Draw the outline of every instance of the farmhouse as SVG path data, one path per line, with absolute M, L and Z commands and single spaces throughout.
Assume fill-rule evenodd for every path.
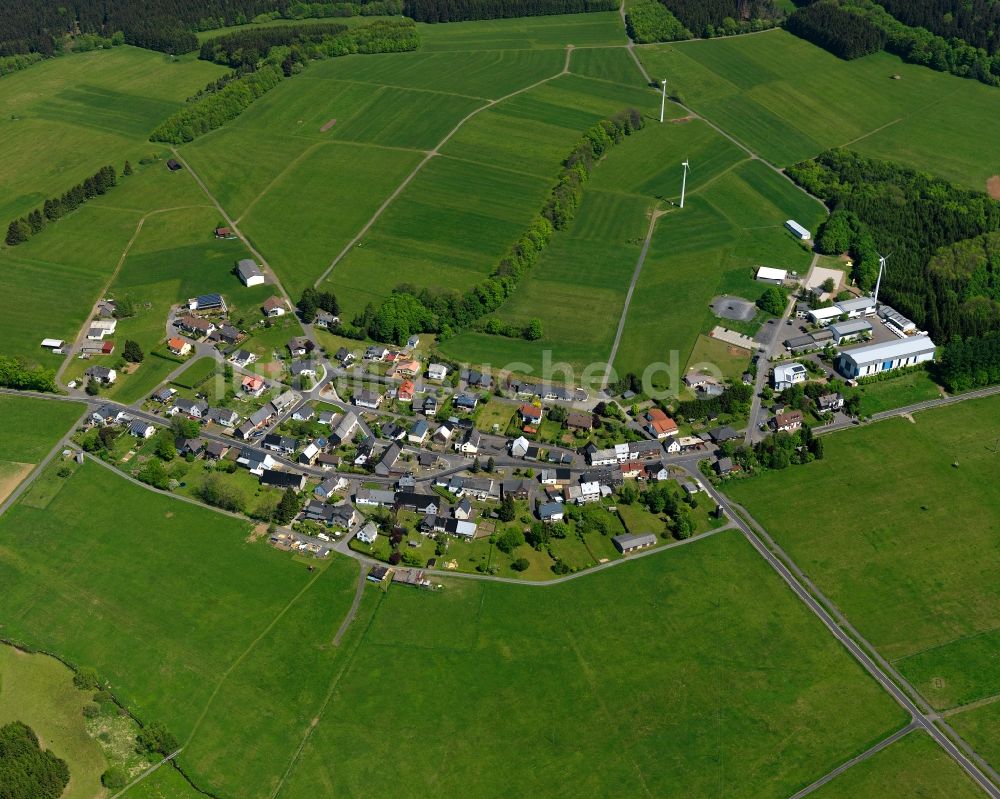
M 906 338 L 896 341 L 859 347 L 841 352 L 836 362 L 836 368 L 845 378 L 852 379 L 934 360 L 935 344 L 926 335 Z
M 583 504 L 600 501 L 601 495 L 601 483 L 594 481 L 583 482 L 579 485 L 571 485 L 566 487 L 564 494 L 566 501 L 578 504 Z
M 811 239 L 811 233 L 796 221 L 790 219 L 785 222 L 785 227 L 799 239 L 805 241 Z
M 189 312 L 190 311 L 226 313 L 227 309 L 226 303 L 221 295 L 217 293 L 210 293 L 191 298 L 187 302 Z
M 179 356 L 184 356 L 190 353 L 192 346 L 190 343 L 181 338 L 172 338 L 167 341 L 168 350 L 173 354 Z
M 839 345 L 846 341 L 852 341 L 867 334 L 871 334 L 872 326 L 869 322 L 859 319 L 849 321 L 833 323 L 828 329 L 832 333 L 832 338 L 835 344 Z
M 623 534 L 612 537 L 613 544 L 622 554 L 626 554 L 655 545 L 657 540 L 655 535 L 650 533 L 636 535 L 632 534 Z
M 217 239 L 236 239 L 237 237 L 232 232 L 231 228 L 224 226 L 223 227 L 219 227 L 214 230 L 214 234 Z
M 287 313 L 287 306 L 284 301 L 276 296 L 270 296 L 262 305 L 262 309 L 265 315 L 269 318 L 279 317 Z
M 790 387 L 795 384 L 805 382 L 808 375 L 807 369 L 803 364 L 794 362 L 775 365 L 773 375 L 773 383 L 775 390 L 780 391 Z
M 760 266 L 756 274 L 756 280 L 781 286 L 784 282 L 787 274 L 786 270 Z

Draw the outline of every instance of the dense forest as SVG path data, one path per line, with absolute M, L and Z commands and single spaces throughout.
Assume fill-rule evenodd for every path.
M 342 23 L 318 23 L 320 24 L 264 27 L 253 27 L 209 39 L 203 43 L 199 55 L 200 59 L 234 67 L 254 66 L 276 46 L 289 46 L 293 44 L 312 43 L 321 43 L 328 37 L 340 34 L 347 30 L 347 26 Z
M 831 150 L 787 170 L 794 180 L 827 203 L 833 212 L 817 236 L 817 249 L 831 253 L 850 252 L 854 260 L 854 278 L 863 290 L 872 290 L 878 274 L 878 253 L 888 256 L 888 264 L 879 296 L 932 333 L 941 342 L 1000 329 L 1000 296 L 997 273 L 997 237 L 993 234 L 1000 229 L 1000 204 L 982 193 L 956 187 L 941 179 L 845 150 Z
M 822 47 L 841 58 L 848 60 L 880 51 L 884 46 L 886 38 L 885 33 L 868 19 L 853 13 L 833 3 L 819 2 L 799 10 L 789 17 L 785 26 L 792 33 Z
M 963 391 L 1000 383 L 1000 332 L 992 332 L 981 337 L 955 341 L 947 345 L 942 352 L 941 358 L 934 370 L 939 381 L 951 392 Z
M 80 37 L 95 34 L 109 38 L 120 32 L 125 43 L 170 53 L 184 53 L 198 48 L 195 32 L 277 18 L 295 19 L 377 14 L 399 14 L 402 7 L 401 0 L 377 0 L 373 2 L 327 2 L 307 3 L 296 0 L 137 0 L 73 0 L 57 3 L 50 0 L 8 0 L 0 4 L 0 56 L 34 52 L 52 56 L 63 49 L 67 36 L 74 36 L 73 49 L 79 49 Z
M 66 762 L 47 750 L 42 749 L 37 736 L 31 728 L 20 722 L 11 722 L 0 727 L 0 795 L 5 799 L 59 799 L 69 780 L 69 772 Z
M 627 7 L 626 28 L 628 36 L 636 43 L 662 42 L 688 39 L 692 38 L 691 32 L 658 0 L 632 0 Z
M 947 38 L 958 38 L 974 47 L 984 49 L 992 55 L 1000 51 L 1000 3 L 995 0 L 879 0 L 880 4 L 899 21 L 909 26 L 924 28 L 937 35 Z
M 617 10 L 619 6 L 618 0 L 404 0 L 404 14 L 419 22 L 432 23 L 566 14 Z
M 375 340 L 403 344 L 413 332 L 436 332 L 442 340 L 482 319 L 497 309 L 510 297 L 546 247 L 553 231 L 563 229 L 574 217 L 582 196 L 583 188 L 595 164 L 613 147 L 645 125 L 641 115 L 636 109 L 628 109 L 593 125 L 563 163 L 563 169 L 541 212 L 529 225 L 527 230 L 502 258 L 489 277 L 465 293 L 453 289 L 421 288 L 407 284 L 401 285 L 380 305 L 369 304 L 363 313 L 354 319 L 351 326 L 340 329 L 343 334 L 358 338 L 368 335 Z M 522 333 L 528 338 L 537 338 L 534 325 L 529 324 Z
M 882 33 L 883 48 L 907 61 L 963 77 L 974 78 L 989 85 L 1000 86 L 1000 53 L 977 47 L 960 38 L 946 38 L 922 27 L 912 27 L 889 13 L 883 5 L 869 0 L 818 0 L 794 12 L 785 23 L 788 30 L 843 57 L 854 57 L 872 52 L 872 26 Z M 996 35 L 988 32 L 987 38 Z
M 785 16 L 773 0 L 662 0 L 665 6 L 679 22 L 696 36 L 707 37 L 721 36 L 766 29 L 779 23 Z

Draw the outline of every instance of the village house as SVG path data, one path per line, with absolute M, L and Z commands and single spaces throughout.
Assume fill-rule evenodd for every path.
M 590 431 L 594 428 L 594 419 L 592 413 L 572 412 L 567 415 L 566 425 L 569 430 Z
M 292 390 L 285 390 L 272 399 L 271 404 L 277 413 L 281 413 L 288 409 L 296 402 L 297 396 Z
M 378 537 L 377 526 L 372 522 L 368 522 L 357 532 L 355 537 L 357 541 L 370 545 L 374 544 Z M 374 566 L 368 575 L 368 579 L 378 583 L 384 580 L 388 573 L 388 569 L 382 567 Z
M 394 376 L 410 378 L 417 376 L 420 372 L 420 362 L 416 360 L 411 359 L 397 362 L 392 371 Z
M 301 491 L 304 487 L 306 480 L 306 475 L 300 473 L 281 471 L 274 469 L 264 469 L 260 475 L 260 484 L 283 489 L 291 488 L 296 491 Z
M 343 417 L 335 429 L 331 434 L 331 439 L 336 446 L 342 445 L 351 441 L 355 432 L 359 426 L 359 421 L 356 415 L 352 412 L 347 412 Z
M 168 351 L 177 356 L 185 356 L 189 354 L 192 348 L 191 343 L 181 338 L 170 338 L 167 342 Z
M 211 321 L 188 315 L 186 315 L 175 321 L 175 326 L 179 329 L 187 332 L 197 338 L 210 336 L 216 329 L 216 325 Z
M 453 406 L 456 410 L 461 411 L 466 413 L 470 413 L 475 410 L 478 404 L 478 398 L 469 394 L 462 393 L 457 395 L 453 399 Z
M 302 465 L 309 466 L 313 465 L 320 452 L 320 449 L 315 442 L 309 442 L 300 454 L 298 455 L 297 462 Z
M 799 410 L 793 410 L 777 414 L 774 419 L 774 426 L 776 431 L 785 432 L 793 432 L 801 428 L 803 423 L 803 413 Z
M 182 414 L 194 419 L 200 419 L 208 412 L 209 408 L 208 404 L 203 400 L 193 400 L 181 398 L 176 400 L 172 409 L 174 413 Z
M 291 338 L 286 345 L 292 357 L 297 358 L 303 357 L 315 348 L 311 340 L 303 336 Z
M 139 419 L 134 419 L 129 426 L 128 431 L 131 436 L 141 439 L 149 439 L 155 432 L 155 427 L 147 421 Z
M 261 446 L 265 449 L 287 455 L 293 455 L 299 444 L 296 439 L 291 437 L 280 435 L 275 433 L 271 433 L 264 436 L 261 442 Z
M 547 502 L 539 505 L 538 510 L 538 515 L 542 522 L 554 522 L 563 520 L 565 511 L 563 504 L 559 502 Z
M 675 421 L 669 417 L 660 408 L 651 408 L 646 412 L 645 416 L 647 423 L 646 429 L 651 435 L 660 440 L 664 439 L 674 434 L 678 431 L 678 427 Z
M 355 393 L 353 399 L 354 404 L 359 407 L 375 410 L 379 408 L 383 399 L 383 395 L 367 389 L 361 389 Z
M 385 449 L 380 460 L 376 465 L 374 470 L 376 475 L 384 477 L 390 476 L 394 474 L 402 474 L 405 470 L 405 464 L 401 462 L 401 458 L 402 450 L 398 443 L 394 443 Z
M 429 432 L 429 424 L 425 419 L 420 419 L 414 423 L 407 435 L 407 442 L 418 445 L 423 444 L 427 437 Z
M 395 492 L 386 490 L 365 488 L 363 487 L 358 489 L 355 495 L 355 504 L 373 507 L 387 507 L 392 506 L 395 502 Z
M 289 366 L 289 373 L 292 378 L 300 379 L 304 377 L 312 379 L 316 379 L 318 366 L 317 362 L 310 360 L 295 360 Z
M 272 456 L 268 453 L 263 452 L 249 447 L 240 450 L 236 460 L 237 464 L 246 467 L 251 473 L 259 477 L 265 469 L 270 469 L 277 464 Z
M 257 356 L 250 351 L 241 349 L 230 356 L 229 361 L 235 366 L 239 368 L 245 368 L 257 360 Z
M 117 373 L 115 369 L 102 366 L 93 366 L 86 370 L 85 375 L 93 379 L 97 382 L 103 385 L 111 385 L 117 380 Z
M 223 427 L 228 428 L 235 426 L 239 420 L 239 415 L 232 409 L 219 407 L 210 409 L 204 416 L 207 420 L 215 423 Z
M 481 434 L 474 428 L 469 428 L 461 438 L 455 442 L 455 450 L 466 455 L 474 455 L 478 453 L 481 443 Z
M 287 305 L 285 301 L 276 296 L 271 296 L 262 303 L 262 309 L 266 317 L 271 318 L 281 317 L 287 313 Z
M 542 420 L 542 408 L 526 403 L 520 406 L 519 412 L 522 422 L 529 425 L 536 425 Z
M 446 378 L 449 369 L 445 365 L 437 363 L 433 363 L 428 366 L 427 375 L 429 380 L 442 381 Z
M 345 368 L 351 364 L 355 359 L 355 355 L 344 347 L 340 347 L 334 355 L 334 359 L 341 364 L 341 366 Z
M 412 402 L 414 396 L 415 388 L 413 381 L 409 380 L 404 380 L 399 387 L 397 391 L 397 399 L 401 402 Z
M 222 314 L 226 313 L 228 309 L 223 297 L 217 293 L 210 293 L 191 298 L 187 302 L 188 311 L 196 311 L 204 313 L 217 313 Z

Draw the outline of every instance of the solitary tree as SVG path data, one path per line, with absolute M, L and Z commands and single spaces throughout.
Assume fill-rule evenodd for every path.
M 86 385 L 85 389 L 86 393 L 90 396 L 95 396 L 99 394 L 100 390 L 100 386 L 96 379 L 91 376 Z
M 123 356 L 125 360 L 134 363 L 141 363 L 144 358 L 144 354 L 140 346 L 136 341 L 129 339 L 124 341 L 123 350 Z
M 502 522 L 512 522 L 516 515 L 516 507 L 512 496 L 508 494 L 503 499 L 498 510 L 498 517 Z
M 274 520 L 281 524 L 288 524 L 295 516 L 299 510 L 299 500 L 295 490 L 291 488 L 287 488 L 284 493 L 274 512 Z
M 786 301 L 786 294 L 777 286 L 769 286 L 763 293 L 757 301 L 757 306 L 766 312 L 776 316 L 781 316 L 784 312 Z
M 532 318 L 525 327 L 524 332 L 524 338 L 528 340 L 537 340 L 541 338 L 543 334 L 542 323 L 540 319 L 536 318 Z
M 129 176 L 133 174 L 133 169 L 131 164 L 129 160 L 126 160 L 124 165 L 123 172 L 123 176 Z

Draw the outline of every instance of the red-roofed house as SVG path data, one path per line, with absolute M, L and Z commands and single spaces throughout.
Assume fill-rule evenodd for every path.
M 526 424 L 536 424 L 542 420 L 542 410 L 541 408 L 531 404 L 525 403 L 520 407 L 519 411 L 522 421 Z
M 187 355 L 191 350 L 191 343 L 181 338 L 171 338 L 167 341 L 167 345 L 170 352 L 175 355 L 182 356 Z
M 411 402 L 413 399 L 415 387 L 413 381 L 406 380 L 398 387 L 397 398 L 400 402 Z
M 644 415 L 648 423 L 646 428 L 650 434 L 661 440 L 677 433 L 678 429 L 676 422 L 666 415 L 663 411 L 658 408 L 652 408 Z
M 243 378 L 241 386 L 244 392 L 256 397 L 260 395 L 264 390 L 266 386 L 264 379 L 258 376 L 248 375 Z

